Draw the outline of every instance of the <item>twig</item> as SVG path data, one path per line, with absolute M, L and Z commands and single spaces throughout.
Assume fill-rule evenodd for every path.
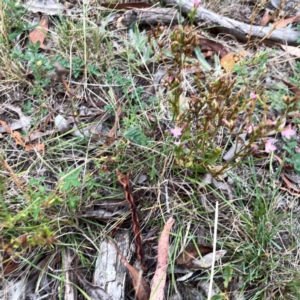
M 140 261 L 143 268 L 143 269 L 147 269 L 144 265 L 144 258 L 142 244 L 142 238 L 139 221 L 136 208 L 133 197 L 131 193 L 129 181 L 129 171 L 126 175 L 122 174 L 121 174 L 119 170 L 116 170 L 119 182 L 123 185 L 126 196 L 126 200 L 129 202 L 132 218 L 133 226 L 133 230 L 135 235 L 134 239 L 137 249 L 137 255 Z
M 209 288 L 208 293 L 208 300 L 210 300 L 211 299 L 212 289 L 214 273 L 215 262 L 216 252 L 216 248 L 217 234 L 218 216 L 218 200 L 216 203 L 215 215 L 214 228 L 214 232 L 213 249 L 213 255 L 211 268 L 211 272 Z

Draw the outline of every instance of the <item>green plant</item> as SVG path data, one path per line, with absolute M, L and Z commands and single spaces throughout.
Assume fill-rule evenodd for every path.
M 128 48 L 126 52 L 127 58 L 129 62 L 134 62 L 137 66 L 144 65 L 148 64 L 150 60 L 152 57 L 152 53 L 153 53 L 151 48 L 148 44 L 148 37 L 145 33 L 141 33 L 137 24 L 133 24 L 129 30 L 129 40 L 125 42 Z
M 72 57 L 72 63 L 71 63 L 63 57 L 59 55 L 57 57 L 56 55 L 55 61 L 59 63 L 62 66 L 68 69 L 72 69 L 72 74 L 76 80 L 81 74 L 82 74 L 84 66 L 84 63 L 79 57 L 75 56 Z M 96 65 L 92 64 L 87 64 L 87 69 L 89 74 L 92 75 L 96 76 L 100 76 L 102 74 L 99 72 L 99 68 Z
M 298 142 L 293 139 L 291 140 L 283 139 L 285 140 L 285 144 L 283 147 L 283 149 L 287 151 L 288 155 L 288 156 L 285 160 L 286 162 L 291 164 L 293 167 L 295 172 L 299 175 L 300 175 L 300 153 L 296 153 L 295 150 L 297 146 Z
M 300 26 L 298 23 L 297 26 L 297 31 L 300 32 Z M 300 44 L 300 38 L 297 39 L 297 44 Z
M 148 140 L 148 139 L 140 129 L 134 126 L 130 126 L 126 132 L 125 130 L 124 137 L 139 145 L 143 145 L 144 146 L 147 144 Z
M 23 18 L 26 13 L 27 13 L 27 9 L 24 9 L 21 4 L 15 1 L 8 0 L 4 0 L 4 4 L 5 2 L 8 8 L 4 10 L 5 14 L 5 17 L 7 17 L 7 28 L 10 28 L 11 32 L 8 38 L 11 41 L 24 32 L 35 28 L 38 25 L 33 25 L 25 23 Z
M 82 167 L 80 167 L 76 169 L 72 168 L 66 173 L 64 172 L 60 173 L 60 190 L 65 193 L 66 193 L 67 203 L 69 208 L 73 211 L 77 208 L 79 200 L 79 197 L 77 193 L 76 194 L 77 189 L 75 189 L 82 186 L 82 182 L 78 180 L 80 174 L 82 170 Z
M 203 83 L 201 76 L 205 71 L 201 71 L 201 66 L 191 58 L 197 45 L 196 33 L 188 26 L 179 28 L 171 34 L 171 52 L 174 58 L 173 66 L 167 65 L 163 49 L 158 42 L 159 31 L 153 32 L 153 36 L 160 50 L 160 58 L 165 65 L 169 76 L 167 83 L 171 96 L 169 100 L 173 111 L 173 120 L 176 120 L 176 126 L 170 131 L 177 140 L 174 141 L 176 162 L 181 166 L 190 168 L 203 173 L 208 171 L 214 174 L 218 174 L 233 166 L 233 161 L 239 161 L 253 153 L 253 146 L 257 147 L 256 143 L 266 137 L 271 130 L 278 130 L 283 118 L 278 118 L 271 129 L 268 123 L 267 109 L 269 100 L 266 96 L 258 95 L 243 88 L 240 88 L 236 81 L 225 75 L 220 75 L 210 78 L 207 83 Z M 199 69 L 191 79 L 193 87 L 198 92 L 192 94 L 189 98 L 187 105 L 183 106 L 184 91 L 183 87 L 186 83 L 183 74 L 185 67 L 197 65 Z M 233 144 L 235 148 L 231 159 L 225 162 L 221 160 L 222 149 L 217 145 L 217 138 L 221 133 L 225 126 L 229 143 Z M 297 104 L 297 98 L 285 97 L 286 112 L 295 111 Z M 244 113 L 245 126 L 240 126 L 239 115 Z M 258 107 L 260 112 L 260 118 L 255 117 Z M 265 144 L 260 143 L 260 148 Z
M 32 91 L 30 93 L 33 95 L 39 95 L 43 94 L 43 89 L 50 83 L 50 79 L 48 73 L 53 71 L 54 69 L 53 65 L 49 59 L 43 54 L 39 52 L 40 46 L 39 42 L 35 44 L 29 43 L 27 48 L 24 54 L 19 50 L 14 50 L 12 53 L 12 59 L 16 59 L 20 62 L 27 63 L 29 68 L 32 73 L 34 77 L 35 83 L 32 87 Z

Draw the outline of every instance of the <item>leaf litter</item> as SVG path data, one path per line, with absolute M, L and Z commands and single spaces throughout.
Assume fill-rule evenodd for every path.
M 98 88 L 99 78 L 94 74 L 90 73 L 89 79 L 83 75 L 88 69 L 87 60 L 82 63 L 78 62 L 79 76 L 83 76 L 81 81 L 74 81 L 74 76 L 71 72 L 71 68 L 77 67 L 73 61 L 66 62 L 60 58 L 60 63 L 55 62 L 51 62 L 54 68 L 62 70 L 62 72 L 56 70 L 56 78 L 45 91 L 43 95 L 47 101 L 49 109 L 50 121 L 44 122 L 40 129 L 34 128 L 35 114 L 39 113 L 41 108 L 33 96 L 27 103 L 34 103 L 33 107 L 21 105 L 22 109 L 18 107 L 20 101 L 10 101 L 14 105 L 1 104 L 0 110 L 18 115 L 19 120 L 9 119 L 1 120 L 0 131 L 6 139 L 6 132 L 12 137 L 15 144 L 23 147 L 25 151 L 35 150 L 45 152 L 45 147 L 43 143 L 32 143 L 38 139 L 48 139 L 49 156 L 46 156 L 45 163 L 50 164 L 51 171 L 54 175 L 60 173 L 63 165 L 79 165 L 83 160 L 87 173 L 80 174 L 83 185 L 77 190 L 70 184 L 68 197 L 65 201 L 78 197 L 80 203 L 85 203 L 75 213 L 70 206 L 66 210 L 61 209 L 62 224 L 58 231 L 61 236 L 69 235 L 69 231 L 64 231 L 64 226 L 68 227 L 69 221 L 64 223 L 70 213 L 75 220 L 73 226 L 83 234 L 88 246 L 83 243 L 84 247 L 77 245 L 81 252 L 83 262 L 91 259 L 94 254 L 90 249 L 98 249 L 92 242 L 99 237 L 95 232 L 99 234 L 109 234 L 114 238 L 122 226 L 133 227 L 133 239 L 136 244 L 138 260 L 144 265 L 144 270 L 140 271 L 133 267 L 120 251 L 120 256 L 129 271 L 137 299 L 149 299 L 150 289 L 147 280 L 151 280 L 153 268 L 149 267 L 147 272 L 145 260 L 151 255 L 158 258 L 156 270 L 153 280 L 159 279 L 151 288 L 154 299 L 163 299 L 167 289 L 165 285 L 170 283 L 170 276 L 167 272 L 167 266 L 170 261 L 169 255 L 173 256 L 176 251 L 173 244 L 169 245 L 169 240 L 174 242 L 176 235 L 169 235 L 174 220 L 166 223 L 158 244 L 156 242 L 157 227 L 152 228 L 146 223 L 162 217 L 157 212 L 162 208 L 156 204 L 155 185 L 156 176 L 169 179 L 169 177 L 184 176 L 181 187 L 168 189 L 168 210 L 176 212 L 178 219 L 184 223 L 186 218 L 191 218 L 195 223 L 205 227 L 205 232 L 209 232 L 211 228 L 208 224 L 210 219 L 209 215 L 214 211 L 213 202 L 220 196 L 214 196 L 212 203 L 208 197 L 201 204 L 201 217 L 198 212 L 199 207 L 184 202 L 187 196 L 193 195 L 193 191 L 198 190 L 200 183 L 194 184 L 190 181 L 191 171 L 186 168 L 182 168 L 179 174 L 167 166 L 169 153 L 157 161 L 153 160 L 152 167 L 148 169 L 148 160 L 143 161 L 144 149 L 155 143 L 161 144 L 169 132 L 167 128 L 176 128 L 176 124 L 169 121 L 173 118 L 165 105 L 167 102 L 166 98 L 161 101 L 161 111 L 158 113 L 151 108 L 150 96 L 163 96 L 166 91 L 166 82 L 173 81 L 167 71 L 167 67 L 159 72 L 159 68 L 153 63 L 153 70 L 157 69 L 155 80 L 156 89 L 148 88 L 149 95 L 143 95 L 146 104 L 140 111 L 136 108 L 138 101 L 136 97 L 128 98 L 127 94 L 132 95 L 132 87 L 128 85 L 122 89 L 114 91 L 118 96 L 118 105 L 111 110 L 107 89 L 107 80 L 99 83 L 105 87 Z M 201 59 L 211 65 L 214 58 L 216 63 L 220 57 L 220 65 L 234 76 L 236 71 L 243 65 L 244 60 L 256 56 L 250 47 L 247 58 L 243 48 L 240 52 L 237 44 L 235 50 L 228 42 L 228 37 L 216 42 L 198 34 Z M 66 7 L 56 1 L 31 1 L 24 5 L 32 12 L 39 12 L 45 14 L 38 27 L 28 35 L 30 41 L 34 44 L 40 43 L 39 54 L 51 56 L 51 51 L 56 51 L 55 47 L 47 49 L 44 42 L 48 28 L 47 15 L 61 15 L 66 12 Z M 177 258 L 172 274 L 178 280 L 177 267 L 182 267 L 185 271 L 208 268 L 212 263 L 211 248 L 197 242 L 195 246 L 187 246 Z M 143 114 L 147 116 L 147 128 L 146 137 L 151 141 L 145 146 L 135 149 L 137 143 L 123 137 L 120 133 L 130 118 L 129 109 L 133 109 L 133 115 L 138 118 L 133 122 L 135 126 L 144 125 L 140 118 Z M 98 286 L 91 284 L 88 267 L 83 266 L 74 270 L 78 283 L 85 288 L 91 298 L 109 299 L 108 293 Z M 227 191 L 226 201 L 236 202 L 235 185 L 229 186 L 218 178 L 208 178 L 205 187 L 207 195 L 209 188 L 216 188 L 220 193 Z M 125 175 L 118 172 L 117 177 L 125 192 L 126 204 L 124 204 L 124 199 L 114 201 L 114 193 L 117 189 L 115 183 L 117 179 L 113 177 L 114 171 L 119 166 L 130 169 L 133 174 L 130 186 L 129 173 Z M 281 174 L 287 192 L 297 193 L 298 178 L 286 172 Z M 12 171 L 18 164 L 9 155 L 6 159 L 13 168 L 3 162 L 1 164 L 14 181 L 18 182 L 18 176 L 22 177 L 22 173 L 16 174 Z M 192 76 L 203 76 L 199 73 L 200 65 L 184 66 L 181 74 L 190 80 Z M 64 183 L 54 183 L 55 191 L 49 191 L 51 196 L 48 203 L 62 203 L 60 185 Z M 130 10 L 141 5 L 148 8 L 149 4 L 127 3 L 116 8 Z M 228 146 L 222 159 L 230 161 L 234 156 L 235 144 L 232 149 Z M 285 76 L 281 81 L 286 84 L 292 93 L 299 94 L 296 84 L 289 83 Z M 193 100 L 190 90 L 185 90 L 180 99 L 186 99 L 186 108 Z M 150 193 L 145 197 L 134 197 L 132 190 L 142 189 Z M 199 289 L 191 285 L 187 288 L 195 293 L 189 299 L 195 299 Z M 66 143 L 68 147 L 57 151 L 53 145 L 58 141 L 58 148 L 61 143 Z M 23 172 L 26 172 L 26 176 L 33 176 L 28 164 L 24 164 Z M 292 18 L 277 24 L 284 27 L 297 19 Z M 159 28 L 165 33 L 163 38 L 167 40 L 171 30 L 163 27 Z M 64 49 L 61 53 L 78 47 L 77 41 L 82 39 L 81 35 L 75 38 L 74 48 Z M 297 57 L 297 49 L 286 47 L 292 47 L 280 45 L 284 50 L 290 50 Z M 112 15 L 109 20 L 110 31 L 114 28 L 113 19 L 119 15 Z M 218 250 L 217 259 L 221 258 L 226 254 L 225 250 Z M 123 35 L 126 30 L 117 34 L 112 30 L 116 44 L 116 40 L 120 41 L 118 34 Z M 88 140 L 88 146 L 80 147 L 81 138 Z M 24 191 L 27 184 L 21 180 L 17 185 Z M 135 179 L 137 169 L 139 174 L 145 174 L 143 180 Z M 41 192 L 47 186 L 42 178 L 39 188 Z M 92 196 L 85 197 L 92 185 L 94 189 Z M 246 205 L 246 210 L 250 209 L 250 204 L 244 200 L 238 200 Z M 130 211 L 132 215 L 131 222 L 124 217 Z M 63 92 L 56 90 L 59 83 L 64 86 Z M 232 255 L 236 250 L 225 243 Z M 201 281 L 201 288 L 204 292 L 208 287 Z M 52 205 L 47 213 L 51 214 L 56 209 Z M 151 66 L 142 64 L 142 72 Z M 125 67 L 121 76 L 125 77 L 128 73 Z M 96 24 L 104 33 L 101 21 Z M 169 39 L 165 50 L 170 52 Z M 184 214 L 177 208 L 182 206 L 185 210 Z M 294 184 L 290 182 L 287 174 L 293 178 Z M 164 163 L 164 167 L 160 170 L 160 160 Z M 112 200 L 103 200 L 105 196 L 110 196 Z M 136 167 L 135 160 L 141 161 L 140 165 Z M 265 25 L 270 21 L 265 19 L 261 25 Z M 55 35 L 49 37 L 55 44 Z M 96 46 L 100 48 L 103 41 L 99 41 Z M 102 55 L 106 58 L 106 52 L 100 49 Z M 146 154 L 153 156 L 158 150 Z M 12 157 L 17 156 L 18 151 L 14 151 Z M 119 158 L 123 156 L 127 158 L 122 162 Z M 70 260 L 67 265 L 72 268 L 72 261 Z M 178 229 L 179 225 L 175 224 L 174 232 Z M 31 112 L 31 116 L 26 116 L 30 113 L 24 113 L 25 110 Z M 142 204 L 142 209 L 137 209 L 138 204 Z M 12 272 L 17 267 L 11 264 Z M 136 78 L 144 76 L 146 74 L 138 74 Z M 231 218 L 232 211 L 225 216 Z M 33 78 L 33 84 L 36 84 L 37 78 Z M 224 146 L 224 139 L 218 142 Z M 93 238 L 88 237 L 87 232 L 92 234 Z M 47 78 L 49 74 L 45 72 L 43 76 Z M 7 73 L 3 75 L 3 79 L 7 79 Z M 87 34 L 87 39 L 91 39 L 91 35 Z M 93 43 L 89 43 L 89 47 L 93 48 Z M 74 51 L 72 60 L 76 60 Z M 144 63 L 144 57 L 138 57 Z M 119 80 L 116 74 L 113 80 Z M 139 49 L 139 54 L 146 54 Z M 191 60 L 198 56 L 193 54 Z M 29 160 L 33 159 L 29 156 L 25 156 Z M 118 46 L 118 52 L 123 48 Z M 185 300 L 189 297 L 187 291 Z M 181 132 L 179 139 L 185 132 Z M 238 144 L 238 137 L 234 142 Z M 205 176 L 212 175 L 206 172 Z M 73 34 L 71 29 L 68 34 Z M 57 162 L 52 165 L 52 160 Z M 81 202 L 84 197 L 86 202 Z M 192 236 L 187 230 L 187 235 Z M 270 62 L 264 62 L 267 66 Z M 288 118 L 288 124 L 292 120 Z M 63 164 L 59 164 L 62 158 Z M 37 155 L 36 160 L 41 158 Z M 88 59 L 93 56 L 89 54 Z M 123 84 L 119 82 L 116 86 Z M 98 147 L 103 144 L 103 148 Z M 12 188 L 9 192 L 14 192 Z M 70 286 L 65 288 L 70 290 Z M 28 76 L 27 80 L 31 80 Z

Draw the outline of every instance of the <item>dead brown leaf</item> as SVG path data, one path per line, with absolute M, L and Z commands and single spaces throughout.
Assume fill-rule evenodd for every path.
M 274 23 L 276 29 L 284 28 L 291 23 L 298 23 L 300 20 L 300 15 L 296 15 L 296 16 L 291 17 L 279 20 Z
M 13 131 L 6 123 L 6 122 L 0 120 L 0 124 L 4 127 L 7 133 L 11 135 L 12 138 L 14 138 L 16 145 L 20 145 L 25 148 L 25 152 L 26 150 L 27 152 L 35 149 L 37 151 L 42 151 L 44 154 L 45 148 L 45 146 L 42 142 L 42 144 L 26 144 L 24 139 L 18 131 Z
M 200 259 L 195 259 L 191 261 L 189 269 L 195 269 L 206 268 L 204 269 L 211 267 L 211 266 L 215 260 L 217 260 L 221 258 L 225 255 L 227 251 L 225 250 L 218 250 L 217 252 L 216 250 L 215 257 L 213 253 L 210 253 L 204 256 Z
M 165 224 L 161 235 L 158 246 L 158 260 L 156 269 L 151 286 L 151 297 L 152 299 L 163 300 L 164 298 L 164 290 L 166 279 L 166 271 L 168 264 L 169 237 L 170 231 L 175 221 L 171 216 Z
M 261 19 L 260 22 L 260 26 L 265 26 L 270 22 L 271 18 L 270 14 L 268 13 L 270 12 L 267 8 L 265 12 L 265 13 Z
M 119 122 L 120 116 L 122 112 L 122 106 L 119 104 L 115 113 L 115 121 L 113 126 L 109 132 L 107 136 L 106 142 L 105 144 L 106 146 L 110 146 L 114 141 L 118 126 L 119 126 Z
M 200 244 L 194 245 L 194 244 L 187 247 L 186 248 L 177 258 L 176 261 L 177 265 L 179 265 L 186 268 L 189 268 L 190 263 L 199 256 L 199 253 L 203 256 L 213 251 L 213 249 L 212 247 L 206 246 Z
M 37 44 L 35 43 L 40 42 L 40 48 L 44 49 L 48 49 L 47 48 L 44 44 L 44 41 L 46 37 L 48 30 L 48 19 L 47 15 L 44 15 L 41 19 L 39 24 L 29 35 L 29 39 L 33 44 Z
M 33 118 L 24 115 L 22 111 L 19 107 L 7 104 L 0 104 L 0 108 L 2 112 L 2 109 L 5 113 L 7 110 L 11 111 L 15 113 L 19 116 L 19 120 L 8 125 L 9 126 L 11 130 L 24 129 L 22 130 L 27 131 L 30 129 L 31 125 L 31 119 Z M 0 132 L 3 133 L 7 132 L 5 128 L 1 127 L 0 128 Z
M 208 50 L 208 52 L 211 52 L 210 49 L 212 50 L 216 53 L 220 55 L 221 59 L 229 53 L 228 49 L 226 49 L 226 47 L 220 43 L 215 42 L 204 38 L 200 38 L 199 40 L 200 44 L 201 45 L 199 45 L 201 49 L 206 48 L 206 50 Z M 208 54 L 210 53 L 206 53 L 206 57 Z M 208 47 L 209 49 L 207 49 Z
M 34 150 L 43 152 L 44 155 L 45 151 L 45 144 L 43 143 L 39 144 L 41 143 L 37 143 L 35 144 L 29 144 L 25 145 L 25 151 L 28 152 Z
M 29 143 L 37 139 L 45 136 L 50 135 L 55 133 L 55 130 L 48 130 L 44 132 L 38 132 L 40 131 L 35 132 L 24 138 L 24 142 L 27 143 Z
M 294 55 L 292 56 L 300 57 L 300 48 L 292 46 L 282 45 L 284 44 L 279 44 L 282 49 L 289 54 Z
M 222 58 L 220 64 L 221 62 L 221 66 L 228 71 L 233 71 L 235 66 L 238 65 L 239 61 L 240 61 L 246 57 L 247 53 L 247 52 L 243 50 L 235 54 L 233 53 L 229 53 Z
M 139 300 L 149 300 L 150 294 L 150 289 L 149 285 L 146 280 L 142 277 L 142 274 L 137 271 L 131 264 L 129 264 L 127 260 L 123 255 L 115 244 L 111 241 L 109 241 L 110 243 L 116 250 L 120 256 L 122 260 L 128 269 L 130 276 L 132 280 L 132 283 L 136 293 L 136 298 Z
M 285 183 L 289 189 L 290 190 L 292 190 L 298 193 L 300 193 L 300 189 L 298 188 L 292 183 L 290 181 L 283 172 L 282 174 L 281 172 L 281 176 Z

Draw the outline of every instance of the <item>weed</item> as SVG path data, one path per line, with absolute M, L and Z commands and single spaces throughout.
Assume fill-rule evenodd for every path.
M 297 154 L 296 149 L 298 143 L 293 139 L 291 140 L 283 139 L 285 140 L 285 144 L 283 147 L 283 149 L 287 151 L 288 155 L 286 159 L 285 160 L 286 162 L 291 164 L 292 165 L 295 172 L 299 175 L 300 175 L 300 153 L 298 153 Z
M 33 90 L 30 93 L 33 95 L 43 95 L 43 89 L 50 83 L 50 79 L 48 75 L 49 72 L 53 72 L 54 70 L 53 64 L 49 60 L 43 53 L 39 53 L 40 44 L 39 42 L 35 44 L 29 43 L 28 48 L 24 54 L 19 50 L 14 50 L 12 53 L 12 59 L 16 59 L 20 62 L 27 64 L 34 77 L 35 83 L 33 86 Z
M 197 46 L 197 38 L 191 27 L 186 26 L 175 31 L 171 34 L 171 51 L 174 57 L 173 65 L 172 69 L 166 65 L 169 76 L 168 85 L 171 96 L 170 101 L 173 111 L 173 119 L 179 124 L 181 131 L 177 136 L 181 140 L 173 142 L 176 144 L 175 155 L 177 163 L 181 166 L 190 168 L 202 173 L 209 171 L 216 175 L 228 168 L 234 160 L 240 161 L 243 158 L 252 154 L 255 141 L 262 140 L 269 133 L 267 110 L 269 98 L 257 96 L 252 92 L 253 97 L 247 98 L 251 93 L 244 88 L 238 89 L 235 80 L 231 80 L 227 75 L 219 75 L 216 79 L 210 78 L 211 83 L 203 84 L 201 77 L 202 71 L 197 72 L 192 78 L 193 84 L 189 83 L 190 86 L 197 86 L 194 89 L 198 96 L 194 93 L 190 93 L 188 104 L 183 108 L 183 99 L 185 80 L 182 75 L 185 68 L 189 66 L 191 56 L 194 50 Z M 217 139 L 223 130 L 224 124 L 228 129 L 229 136 L 237 136 L 233 158 L 223 164 L 221 160 L 221 149 L 217 145 Z M 242 113 L 246 121 L 251 127 L 254 121 L 254 116 L 257 109 L 264 112 L 261 117 L 259 126 L 254 130 L 249 130 L 241 125 L 239 120 Z M 297 99 L 288 97 L 285 102 L 286 114 L 296 109 L 297 105 Z M 272 130 L 278 130 L 283 119 L 277 119 Z M 163 52 L 163 48 L 159 46 L 160 52 L 160 58 L 165 64 L 166 58 Z M 158 40 L 159 31 L 153 32 L 153 36 L 156 41 L 157 45 L 159 45 Z M 249 142 L 244 141 L 240 136 L 246 132 Z M 266 59 L 266 54 L 258 60 Z M 262 143 L 259 147 L 263 147 Z

